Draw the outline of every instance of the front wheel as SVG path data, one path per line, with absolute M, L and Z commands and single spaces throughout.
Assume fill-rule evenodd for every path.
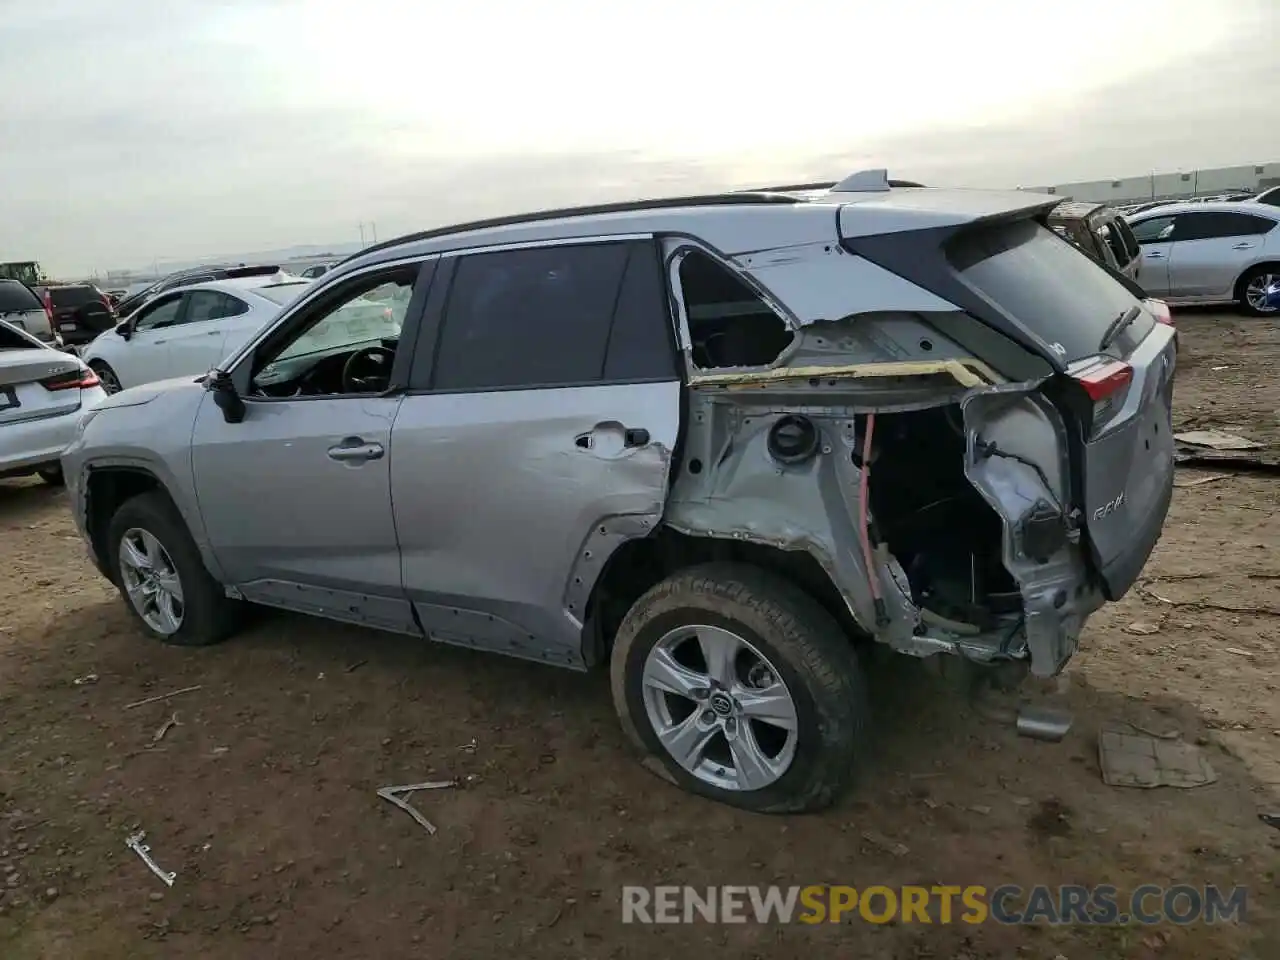
M 815 600 L 789 582 L 760 569 L 742 564 L 709 564 L 679 572 L 648 591 L 628 613 L 618 633 L 610 662 L 613 697 L 624 731 L 647 756 L 648 768 L 694 793 L 757 812 L 782 813 L 821 809 L 835 800 L 853 775 L 868 710 L 865 683 L 854 650 L 838 624 Z
M 1272 317 L 1280 315 L 1280 302 L 1269 292 L 1280 283 L 1280 265 L 1263 265 L 1251 269 L 1240 279 L 1238 287 L 1238 300 L 1243 311 L 1251 315 Z
M 183 646 L 201 646 L 223 641 L 237 626 L 238 604 L 226 597 L 224 589 L 208 572 L 180 514 L 163 492 L 148 492 L 127 500 L 111 519 L 108 529 L 108 568 L 131 612 L 149 635 L 165 643 Z
M 114 394 L 120 392 L 122 388 L 118 377 L 108 363 L 95 360 L 89 362 L 89 366 L 98 377 L 106 394 Z
M 65 478 L 60 465 L 55 464 L 38 468 L 36 472 L 40 479 L 50 486 L 58 487 L 65 485 Z

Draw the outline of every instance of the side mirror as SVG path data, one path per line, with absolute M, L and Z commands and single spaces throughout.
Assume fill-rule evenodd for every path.
M 214 393 L 214 402 L 222 412 L 224 421 L 228 423 L 238 423 L 244 420 L 246 412 L 246 407 L 243 400 L 239 395 L 229 375 L 223 372 L 217 372 L 211 382 L 211 387 Z
M 133 330 L 133 319 L 128 319 L 117 324 L 114 329 L 118 335 L 127 341 L 132 338 Z

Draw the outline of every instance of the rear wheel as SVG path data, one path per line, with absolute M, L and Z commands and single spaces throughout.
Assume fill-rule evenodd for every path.
M 179 512 L 163 493 L 149 491 L 126 501 L 111 519 L 108 529 L 108 568 L 130 610 L 149 635 L 166 643 L 184 646 L 208 645 L 225 639 L 237 626 L 239 604 L 227 598 L 221 585 L 209 574 Z
M 122 388 L 117 376 L 109 364 L 102 361 L 94 360 L 89 362 L 90 367 L 98 377 L 105 392 L 111 394 L 120 392 Z
M 1280 303 L 1272 304 L 1268 302 L 1268 289 L 1280 283 L 1280 264 L 1265 264 L 1254 268 L 1244 274 L 1239 281 L 1237 296 L 1243 311 L 1254 316 L 1280 316 Z
M 710 564 L 679 572 L 651 589 L 631 609 L 619 630 L 611 658 L 612 695 L 625 732 L 646 754 L 646 767 L 694 793 L 757 812 L 780 813 L 816 810 L 836 800 L 853 773 L 865 722 L 867 700 L 862 673 L 852 646 L 836 622 L 816 601 L 789 582 L 757 568 L 739 564 Z

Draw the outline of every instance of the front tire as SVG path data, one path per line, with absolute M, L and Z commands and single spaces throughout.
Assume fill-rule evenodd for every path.
M 117 375 L 110 365 L 103 361 L 94 360 L 89 362 L 89 366 L 98 377 L 106 394 L 114 394 L 119 392 L 123 389 Z
M 1265 290 L 1272 285 L 1280 282 L 1280 265 L 1264 264 L 1249 270 L 1241 277 L 1237 287 L 1237 297 L 1242 311 L 1251 316 L 1268 317 L 1280 317 L 1280 306 L 1266 306 Z
M 790 582 L 746 564 L 713 563 L 678 572 L 644 594 L 627 614 L 618 632 L 610 661 L 613 698 L 624 731 L 643 753 L 648 769 L 696 794 L 759 813 L 784 813 L 816 810 L 830 805 L 849 783 L 858 759 L 867 713 L 865 682 L 853 647 L 835 620 L 811 597 Z
M 108 568 L 129 610 L 148 635 L 170 645 L 201 646 L 223 641 L 237 626 L 239 604 L 227 598 L 221 585 L 209 574 L 182 517 L 165 494 L 153 491 L 133 497 L 120 506 L 107 527 Z
M 65 485 L 65 478 L 60 465 L 50 465 L 39 468 L 36 472 L 40 479 L 48 485 L 55 487 L 60 487 Z

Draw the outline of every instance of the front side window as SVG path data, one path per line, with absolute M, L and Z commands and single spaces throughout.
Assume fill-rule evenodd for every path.
M 386 387 L 419 267 L 408 265 L 358 277 L 337 286 L 288 322 L 289 333 L 268 339 L 254 359 L 253 388 L 266 395 L 379 393 Z
M 1164 217 L 1155 217 L 1131 225 L 1132 232 L 1139 245 L 1144 245 L 1168 240 L 1172 232 L 1174 219 L 1171 215 Z
M 618 242 L 552 246 L 467 255 L 458 262 L 451 286 L 434 367 L 433 389 L 448 391 L 532 388 L 643 380 L 675 375 L 670 323 L 656 250 L 651 242 Z
M 134 329 L 139 332 L 150 329 L 157 329 L 173 325 L 178 321 L 182 300 L 181 295 L 174 295 L 160 302 L 152 304 L 140 311 Z

